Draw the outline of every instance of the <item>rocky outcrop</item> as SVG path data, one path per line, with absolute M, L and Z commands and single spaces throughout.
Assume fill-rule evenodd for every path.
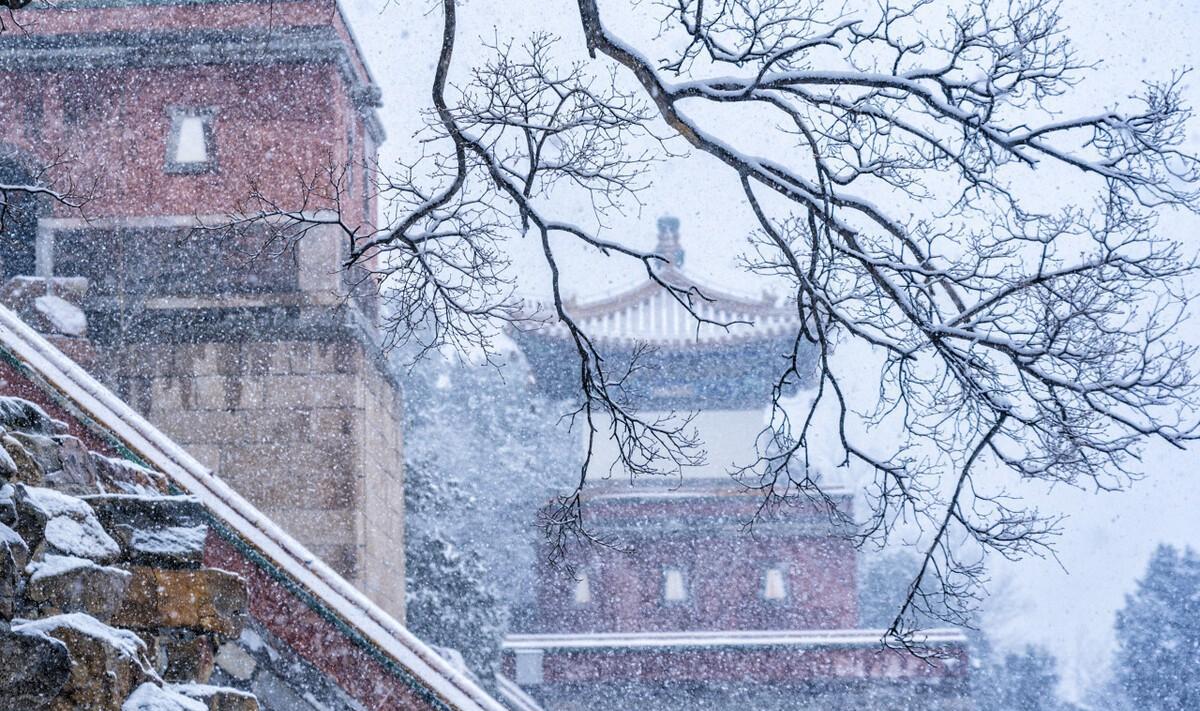
M 191 497 L 166 495 L 163 476 L 146 468 L 92 452 L 33 403 L 0 396 L 0 711 L 62 711 L 85 709 L 100 711 L 254 711 L 259 707 L 254 695 L 209 684 L 218 646 L 240 635 L 249 605 L 244 581 L 233 573 L 202 567 L 208 520 L 202 507 Z
M 236 575 L 213 569 L 184 570 L 162 569 L 138 566 L 131 569 L 133 581 L 116 618 L 117 623 L 127 627 L 144 630 L 163 628 L 182 628 L 226 638 L 237 637 L 243 624 L 248 602 L 245 586 Z

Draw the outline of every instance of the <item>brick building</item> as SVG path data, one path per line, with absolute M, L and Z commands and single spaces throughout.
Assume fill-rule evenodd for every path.
M 376 208 L 364 172 L 384 137 L 375 113 L 379 94 L 336 2 L 332 0 L 78 0 L 24 8 L 16 17 L 23 27 L 0 36 L 0 182 L 45 174 L 59 185 L 72 184 L 91 198 L 81 212 L 33 198 L 12 206 L 0 244 L 4 277 L 33 274 L 48 278 L 85 312 L 91 351 L 75 354 L 112 389 L 401 621 L 404 609 L 401 396 L 380 351 L 372 295 L 354 293 L 340 268 L 344 244 L 337 234 L 316 229 L 298 245 L 268 245 L 252 234 L 235 241 L 192 230 L 198 224 L 219 224 L 256 194 L 286 210 L 313 211 L 324 206 L 309 188 L 336 174 L 345 216 L 351 222 L 368 220 Z
M 700 326 L 652 281 L 602 301 L 572 304 L 574 318 L 617 363 L 639 343 L 655 347 L 654 368 L 640 384 L 646 418 L 674 411 L 702 411 L 696 422 L 711 463 L 668 483 L 609 480 L 593 484 L 585 506 L 593 533 L 634 549 L 633 556 L 605 546 L 588 548 L 571 579 L 546 568 L 539 570 L 536 602 L 521 632 L 505 638 L 502 691 L 516 707 L 552 711 L 616 709 L 892 709 L 914 702 L 922 709 L 968 709 L 966 639 L 958 629 L 929 630 L 925 642 L 945 657 L 933 662 L 881 648 L 883 631 L 859 628 L 856 548 L 824 507 L 800 504 L 745 530 L 762 500 L 727 476 L 728 465 L 753 461 L 753 441 L 762 427 L 773 380 L 771 355 L 791 352 L 796 326 L 794 311 L 765 296 L 756 300 L 719 291 L 695 281 L 684 272 L 677 220 L 660 219 L 658 252 L 672 260 L 658 276 L 684 289 L 696 288 L 712 300 L 701 305 L 704 317 L 740 324 L 728 329 Z M 570 345 L 563 332 L 547 329 L 517 334 L 539 385 L 550 397 L 569 397 L 572 380 Z M 827 478 L 822 486 L 844 512 L 852 511 L 853 494 Z

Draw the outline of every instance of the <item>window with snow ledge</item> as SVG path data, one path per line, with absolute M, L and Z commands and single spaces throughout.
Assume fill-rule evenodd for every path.
M 573 596 L 575 605 L 586 605 L 592 603 L 592 595 L 589 576 L 587 572 L 580 572 L 575 583 L 574 594 Z
M 213 125 L 214 110 L 205 108 L 171 108 L 169 112 L 171 123 L 168 139 L 166 167 L 167 172 L 189 174 L 208 172 L 216 169 L 216 161 Z
M 787 597 L 786 577 L 783 568 L 779 566 L 775 566 L 767 569 L 764 574 L 763 589 L 763 596 L 766 600 L 773 601 L 784 601 Z
M 685 582 L 684 573 L 680 568 L 664 568 L 663 593 L 663 598 L 665 602 L 682 602 L 688 600 L 688 594 Z

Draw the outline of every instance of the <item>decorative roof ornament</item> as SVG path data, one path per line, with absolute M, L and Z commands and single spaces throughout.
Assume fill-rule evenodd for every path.
M 665 264 L 657 262 L 657 268 L 679 270 L 684 264 L 685 253 L 681 245 L 679 231 L 680 222 L 678 218 L 664 215 L 657 220 L 658 235 L 655 253 L 669 261 Z

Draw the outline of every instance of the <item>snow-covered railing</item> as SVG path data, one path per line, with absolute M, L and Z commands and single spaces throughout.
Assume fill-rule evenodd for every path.
M 541 705 L 515 683 L 504 675 L 497 673 L 495 677 L 496 687 L 500 695 L 514 711 L 544 711 Z
M 0 304 L 0 343 L 52 386 L 146 462 L 164 473 L 181 489 L 201 500 L 215 517 L 314 596 L 331 612 L 353 627 L 380 652 L 411 673 L 432 694 L 451 707 L 465 711 L 506 711 L 504 707 L 345 580 L 175 443 L 24 322 L 8 308 Z

